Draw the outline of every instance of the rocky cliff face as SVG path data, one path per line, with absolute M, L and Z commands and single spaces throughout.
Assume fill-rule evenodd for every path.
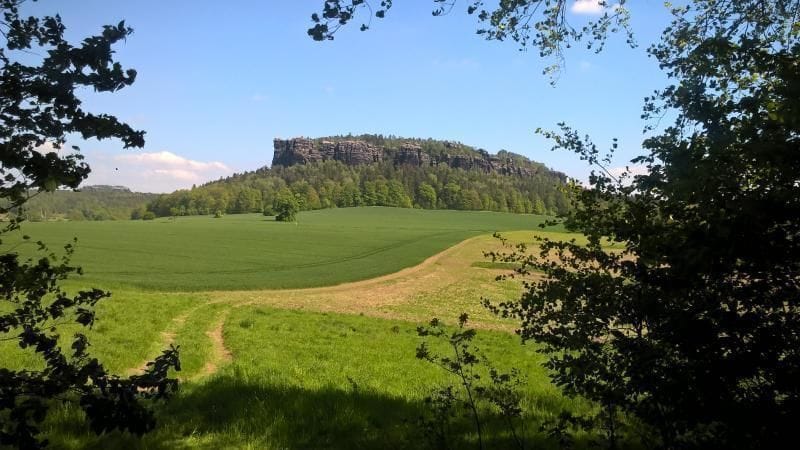
M 437 156 L 428 154 L 418 145 L 411 143 L 405 143 L 395 150 L 390 151 L 358 140 L 328 141 L 317 142 L 306 138 L 295 138 L 287 140 L 274 139 L 274 153 L 272 165 L 289 166 L 297 164 L 306 164 L 319 161 L 335 160 L 350 165 L 370 164 L 390 160 L 394 165 L 434 166 L 445 164 L 452 168 L 458 168 L 466 170 L 477 170 L 485 172 L 495 172 L 505 175 L 530 176 L 536 173 L 537 168 L 520 166 L 509 158 L 502 158 L 482 152 L 476 152 L 475 156 L 441 154 Z
M 274 148 L 273 165 L 291 166 L 297 164 L 306 164 L 319 161 L 336 160 L 350 165 L 367 164 L 383 161 L 383 150 L 361 141 L 342 141 L 338 142 L 324 141 L 317 143 L 311 139 L 297 138 L 288 140 L 274 139 Z

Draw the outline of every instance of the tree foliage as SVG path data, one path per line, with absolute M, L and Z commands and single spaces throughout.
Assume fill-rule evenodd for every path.
M 46 418 L 48 409 L 57 401 L 75 401 L 85 413 L 91 427 L 97 433 L 118 429 L 140 434 L 154 427 L 153 415 L 140 400 L 165 397 L 176 388 L 176 380 L 167 377 L 169 369 L 178 367 L 176 349 L 170 349 L 150 363 L 144 374 L 125 378 L 110 374 L 99 361 L 89 355 L 87 337 L 76 332 L 70 341 L 58 334 L 62 324 L 71 323 L 90 328 L 95 319 L 93 306 L 110 294 L 95 288 L 71 293 L 59 287 L 60 282 L 81 270 L 68 265 L 74 244 L 68 244 L 61 258 L 38 241 L 41 257 L 22 261 L 12 248 L 3 247 L 0 256 L 0 332 L 3 340 L 15 340 L 23 352 L 32 352 L 41 357 L 41 369 L 0 367 L 0 444 L 28 448 L 37 448 L 47 443 L 39 437 L 39 424 Z M 125 39 L 133 31 L 122 22 L 114 26 L 105 26 L 100 34 L 86 38 L 77 47 L 64 40 L 65 27 L 59 16 L 23 17 L 20 12 L 21 0 L 2 0 L 0 26 L 4 42 L 0 55 L 2 63 L 0 105 L 0 215 L 22 207 L 32 193 L 50 192 L 60 187 L 77 188 L 90 172 L 79 153 L 62 151 L 69 134 L 87 139 L 118 138 L 126 147 L 142 147 L 143 132 L 134 130 L 110 115 L 85 112 L 76 93 L 87 88 L 100 92 L 113 92 L 131 84 L 137 73 L 113 61 L 113 45 Z M 9 220 L 0 231 L 0 236 L 19 229 L 25 215 L 18 215 Z
M 490 443 L 485 441 L 486 413 L 498 414 L 502 418 L 503 426 L 512 438 L 507 445 L 525 449 L 525 436 L 520 433 L 522 418 L 522 395 L 519 388 L 525 383 L 516 369 L 505 372 L 493 366 L 491 362 L 475 344 L 476 330 L 467 327 L 468 315 L 464 312 L 459 316 L 457 329 L 449 331 L 439 319 L 433 318 L 428 325 L 417 327 L 417 335 L 425 339 L 416 348 L 416 357 L 439 367 L 456 380 L 456 384 L 447 384 L 434 390 L 431 395 L 425 397 L 424 401 L 428 412 L 418 420 L 425 439 L 429 440 L 434 448 L 450 448 L 452 444 L 450 433 L 455 418 L 460 415 L 469 419 L 477 436 L 479 450 L 486 448 Z M 428 340 L 440 341 L 448 351 L 442 354 L 433 350 Z
M 668 113 L 677 119 L 644 141 L 645 154 L 632 162 L 646 166 L 646 175 L 615 177 L 602 170 L 591 175 L 591 188 L 578 191 L 578 207 L 566 220 L 567 227 L 587 235 L 588 243 L 541 240 L 539 253 L 527 255 L 517 252 L 494 256 L 523 263 L 522 274 L 535 270 L 544 274 L 516 301 L 502 303 L 496 311 L 521 319 L 520 336 L 543 344 L 555 382 L 568 393 L 585 396 L 597 402 L 614 421 L 628 414 L 647 428 L 648 446 L 668 448 L 778 448 L 793 440 L 796 417 L 800 417 L 800 239 L 800 53 L 800 2 L 787 0 L 757 1 L 695 0 L 690 7 L 673 8 L 673 21 L 650 51 L 674 83 L 646 100 L 644 116 L 652 122 Z M 560 148 L 572 150 L 600 168 L 604 163 L 599 150 L 590 140 L 563 124 L 558 132 L 544 132 Z M 622 248 L 611 252 L 603 244 L 607 238 Z
M 555 58 L 555 62 L 545 69 L 545 73 L 555 74 L 563 64 L 563 50 L 579 43 L 596 52 L 602 51 L 608 35 L 621 31 L 625 33 L 629 45 L 636 46 L 629 24 L 629 12 L 626 6 L 627 0 L 610 1 L 599 0 L 597 4 L 604 9 L 599 16 L 582 26 L 575 27 L 569 22 L 567 13 L 571 3 L 566 0 L 512 0 L 488 3 L 481 0 L 467 0 L 460 3 L 456 0 L 432 0 L 434 16 L 448 15 L 459 3 L 467 13 L 477 19 L 478 25 L 477 34 L 488 40 L 501 41 L 512 40 L 523 50 L 530 48 L 536 49 L 541 57 Z M 333 40 L 338 30 L 366 12 L 368 21 L 361 23 L 360 30 L 365 31 L 369 29 L 373 17 L 383 19 L 394 5 L 392 0 L 371 1 L 367 0 L 324 0 L 321 12 L 312 14 L 311 18 L 314 25 L 308 29 L 309 36 L 318 41 Z
M 296 216 L 300 209 L 300 205 L 296 197 L 289 189 L 283 188 L 277 195 L 274 201 L 272 208 L 275 214 L 275 218 L 277 221 L 290 222 L 296 221 Z
M 588 243 L 541 240 L 538 253 L 526 255 L 525 248 L 493 256 L 523 264 L 520 274 L 540 273 L 520 299 L 491 308 L 521 320 L 520 335 L 542 343 L 555 382 L 568 393 L 588 397 L 603 407 L 598 417 L 613 446 L 620 419 L 626 416 L 646 427 L 645 442 L 652 447 L 776 448 L 793 441 L 792 425 L 800 413 L 800 312 L 799 307 L 800 167 L 800 2 L 793 0 L 693 0 L 686 6 L 670 7 L 674 18 L 658 42 L 647 51 L 669 75 L 672 84 L 645 99 L 646 153 L 631 162 L 645 166 L 645 175 L 615 177 L 606 168 L 616 144 L 605 158 L 591 141 L 563 123 L 556 132 L 542 132 L 555 141 L 555 147 L 574 151 L 601 170 L 592 174 L 589 188 L 576 190 L 578 205 L 566 218 L 567 226 L 588 236 Z M 608 32 L 627 30 L 627 12 L 610 21 L 625 1 L 577 33 L 565 24 L 566 0 L 499 1 L 494 10 L 484 11 L 482 2 L 467 2 L 467 12 L 479 16 L 479 34 L 498 40 L 510 39 L 537 48 L 542 56 L 558 56 L 562 48 L 583 39 L 602 44 Z M 377 8 L 364 1 L 325 1 L 309 33 L 315 40 L 328 40 L 363 9 L 382 19 L 393 2 L 383 0 Z M 434 16 L 446 13 L 458 2 L 434 0 Z M 564 417 L 573 424 L 596 425 L 598 421 Z M 660 119 L 675 116 L 673 124 L 659 128 Z M 603 245 L 608 239 L 623 250 L 611 251 Z M 458 186 L 449 186 L 442 194 L 452 196 Z
M 84 186 L 77 191 L 68 189 L 51 192 L 35 193 L 24 205 L 21 212 L 28 221 L 69 220 L 109 220 L 140 219 L 148 202 L 157 198 L 159 194 L 132 192 L 128 189 L 118 186 Z
M 229 213 L 270 212 L 278 192 L 287 187 L 296 196 L 301 210 L 362 206 L 416 207 L 429 209 L 483 210 L 522 213 L 547 214 L 564 213 L 571 207 L 564 189 L 566 185 L 565 176 L 513 153 L 502 151 L 497 154 L 503 160 L 510 159 L 518 166 L 530 171 L 532 175 L 520 176 L 454 168 L 441 164 L 434 166 L 395 165 L 389 161 L 367 165 L 349 166 L 337 161 L 328 161 L 287 167 L 277 166 L 236 175 L 188 190 L 181 190 L 159 197 L 148 205 L 149 210 L 160 216 L 208 214 L 216 210 Z M 480 152 L 464 146 L 446 146 L 440 141 L 421 141 L 429 154 L 445 153 L 475 156 Z M 377 136 L 360 136 L 359 138 L 392 151 L 392 143 L 408 141 Z

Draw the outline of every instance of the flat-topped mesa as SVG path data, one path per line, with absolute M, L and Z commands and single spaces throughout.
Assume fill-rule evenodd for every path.
M 398 148 L 390 150 L 359 140 L 322 141 L 300 137 L 286 140 L 274 138 L 274 147 L 273 166 L 288 166 L 333 160 L 349 165 L 372 164 L 390 160 L 394 165 L 433 166 L 444 164 L 452 168 L 482 171 L 487 173 L 494 172 L 505 175 L 523 176 L 532 176 L 537 172 L 537 168 L 518 165 L 510 158 L 501 158 L 483 151 L 475 151 L 475 156 L 459 154 L 453 155 L 446 153 L 438 155 L 430 155 L 420 146 L 414 143 L 403 143 Z
M 274 153 L 272 165 L 289 166 L 299 164 L 305 164 L 322 161 L 333 160 L 340 161 L 348 165 L 369 164 L 382 161 L 383 150 L 362 141 L 350 140 L 336 142 L 328 141 L 317 142 L 311 139 L 303 138 L 294 138 L 288 140 L 274 139 Z

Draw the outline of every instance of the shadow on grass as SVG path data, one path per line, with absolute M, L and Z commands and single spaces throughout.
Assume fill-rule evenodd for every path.
M 186 387 L 183 393 L 159 409 L 158 428 L 141 439 L 124 433 L 112 433 L 97 437 L 84 426 L 75 427 L 81 421 L 76 413 L 62 415 L 52 425 L 50 437 L 53 448 L 136 448 L 159 449 L 193 448 L 356 449 L 410 449 L 433 448 L 416 421 L 426 410 L 425 403 L 361 391 L 355 384 L 349 391 L 333 388 L 313 390 L 248 382 L 227 375 L 215 377 L 203 384 Z M 499 417 L 483 412 L 485 448 L 508 449 L 517 448 Z M 450 430 L 448 448 L 459 449 L 478 448 L 470 417 L 456 417 Z M 538 423 L 529 423 L 525 448 L 555 448 L 555 444 L 538 431 Z M 585 447 L 587 443 L 577 442 L 577 448 Z

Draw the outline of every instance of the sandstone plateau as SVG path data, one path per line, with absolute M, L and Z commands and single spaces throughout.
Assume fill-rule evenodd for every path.
M 531 176 L 546 168 L 531 164 L 527 166 L 519 163 L 510 158 L 504 158 L 481 151 L 471 150 L 457 154 L 445 154 L 431 155 L 416 143 L 403 143 L 397 148 L 388 149 L 359 140 L 317 140 L 305 138 L 287 139 L 274 139 L 274 147 L 273 166 L 288 166 L 333 160 L 349 165 L 373 164 L 384 162 L 390 162 L 395 165 L 430 166 L 446 165 L 452 168 L 483 171 L 487 173 L 494 172 L 505 175 L 524 176 Z

